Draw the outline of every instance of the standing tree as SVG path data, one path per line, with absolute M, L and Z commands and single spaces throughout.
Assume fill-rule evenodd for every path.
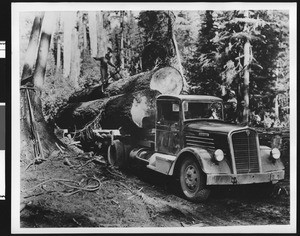
M 70 73 L 71 55 L 71 38 L 73 22 L 73 12 L 65 12 L 63 13 L 64 31 L 64 48 L 63 59 L 64 57 L 63 64 L 63 70 L 64 78 L 66 78 L 68 77 Z
M 41 27 L 44 15 L 44 13 L 39 13 L 35 18 L 34 20 L 32 29 L 27 50 L 26 52 L 25 61 L 23 68 L 22 77 L 21 75 L 22 80 L 24 80 L 29 77 L 32 76 L 33 68 L 36 61 L 38 45 L 39 44 L 40 34 Z
M 99 13 L 98 11 L 96 16 L 97 20 L 97 56 L 98 58 L 103 57 L 105 56 L 107 49 L 107 35 L 106 30 L 104 26 L 104 14 L 101 10 Z
M 77 27 L 72 26 L 71 41 L 71 55 L 70 74 L 70 78 L 73 84 L 74 88 L 79 88 L 78 77 L 79 79 L 80 71 L 80 53 L 78 39 L 78 32 Z M 74 15 L 73 16 L 76 20 L 76 15 Z
M 278 56 L 281 50 L 280 46 L 282 37 L 286 32 L 283 21 L 275 21 L 271 18 L 273 11 L 248 11 L 206 11 L 203 19 L 203 23 L 199 33 L 199 40 L 198 47 L 190 63 L 188 76 L 197 93 L 205 93 L 220 96 L 222 85 L 227 87 L 236 91 L 238 101 L 245 100 L 250 108 L 254 110 L 258 103 L 254 98 L 257 94 L 259 97 L 267 96 L 268 100 L 264 102 L 264 107 L 271 107 L 274 91 L 275 70 Z M 249 112 L 245 117 L 246 123 L 249 116 Z M 284 13 L 280 16 L 284 19 Z M 279 15 L 276 11 L 275 15 Z
M 61 37 L 62 37 L 61 26 L 61 18 L 59 14 L 58 21 L 58 26 L 57 41 L 56 62 L 56 73 L 60 73 L 59 72 L 61 68 L 61 52 L 62 44 L 61 46 L 62 42 Z
M 142 11 L 139 15 L 139 20 L 138 25 L 142 28 L 144 32 L 145 46 L 142 53 L 142 69 L 145 71 L 150 70 L 156 67 L 171 66 L 179 70 L 183 77 L 183 72 L 182 68 L 181 61 L 175 36 L 174 31 L 174 24 L 176 16 L 172 11 Z M 184 90 L 188 89 L 187 88 L 187 83 L 185 77 L 183 81 L 184 85 Z
M 220 65 L 223 62 L 219 59 L 221 58 L 221 52 L 217 50 L 217 45 L 213 41 L 217 30 L 215 25 L 215 21 L 213 17 L 213 11 L 205 11 L 205 13 L 200 12 L 202 19 L 202 24 L 198 34 L 198 39 L 196 43 L 196 49 L 192 57 L 188 60 L 187 67 L 187 72 L 191 85 L 191 92 L 199 94 L 207 94 L 219 96 L 220 94 L 220 87 L 222 80 L 221 73 L 222 69 Z
M 56 15 L 53 13 L 47 12 L 44 17 L 39 46 L 35 69 L 33 76 L 33 83 L 34 87 L 21 87 L 21 154 L 25 156 L 26 159 L 31 159 L 34 155 L 34 160 L 38 161 L 42 160 L 53 152 L 56 148 L 55 143 L 57 140 L 52 131 L 50 131 L 44 119 L 43 112 L 42 114 L 41 94 L 44 88 L 44 80 L 47 62 L 47 58 L 49 49 L 53 27 L 55 25 Z M 33 144 L 33 149 L 28 148 L 28 144 Z
M 97 55 L 98 48 L 97 43 L 97 23 L 96 12 L 89 12 L 88 14 L 89 18 L 88 16 L 89 34 L 90 41 L 91 55 L 92 57 L 96 57 Z

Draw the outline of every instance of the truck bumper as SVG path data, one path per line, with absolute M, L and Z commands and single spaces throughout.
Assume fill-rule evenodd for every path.
M 262 183 L 266 183 L 270 182 L 275 183 L 279 181 L 280 180 L 284 179 L 284 170 L 277 170 L 279 171 L 275 171 L 264 173 L 257 173 L 237 174 L 207 174 L 207 185 L 234 185 L 247 184 Z

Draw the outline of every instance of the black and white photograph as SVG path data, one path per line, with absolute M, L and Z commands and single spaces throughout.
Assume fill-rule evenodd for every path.
M 5 200 L 6 190 L 6 177 L 5 146 L 5 117 L 6 101 L 5 97 L 6 93 L 5 94 L 6 74 L 6 42 L 4 41 L 0 41 L 0 200 Z
M 5 164 L 5 103 L 0 103 L 0 200 L 5 200 L 6 185 L 5 181 L 6 177 L 5 175 L 6 171 Z
M 296 78 L 296 3 L 169 3 L 12 3 L 12 157 L 12 212 L 11 227 L 12 233 L 239 233 L 292 233 L 296 231 Z

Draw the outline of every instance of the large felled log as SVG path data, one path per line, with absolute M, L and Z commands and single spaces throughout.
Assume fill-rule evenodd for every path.
M 133 93 L 142 90 L 148 89 L 153 90 L 157 90 L 158 87 L 161 93 L 166 94 L 178 93 L 182 90 L 183 84 L 183 80 L 181 75 L 179 71 L 172 67 L 163 67 L 165 68 L 154 69 L 154 70 L 138 74 L 134 76 L 124 79 L 119 80 L 112 83 L 105 89 L 105 93 L 101 93 L 101 85 L 79 91 L 70 96 L 69 101 L 70 103 L 83 102 L 90 101 L 111 96 L 122 94 Z
M 60 112 L 56 120 L 57 125 L 62 128 L 66 128 L 70 130 L 81 132 L 79 130 L 100 128 L 109 129 L 117 129 L 122 128 L 123 131 L 130 134 L 138 134 L 142 128 L 154 128 L 154 124 L 156 105 L 156 97 L 161 93 L 157 91 L 146 90 L 142 90 L 137 92 L 124 94 L 88 102 L 76 104 L 70 104 Z
M 154 124 L 156 107 L 156 97 L 161 93 L 157 91 L 146 90 L 142 90 L 134 93 L 128 93 L 111 99 L 106 103 L 101 116 L 101 127 L 108 129 L 117 129 L 121 128 L 127 133 L 136 133 L 138 130 L 138 128 L 154 128 Z
M 165 74 L 166 70 L 158 70 L 151 78 L 148 89 L 144 89 L 131 93 L 130 91 L 123 94 L 82 103 L 73 103 L 69 104 L 59 112 L 56 118 L 56 122 L 59 127 L 80 132 L 84 132 L 92 128 L 115 129 L 122 128 L 126 133 L 135 134 L 139 133 L 140 129 L 146 128 L 148 129 L 154 127 L 154 122 L 156 107 L 156 97 L 160 94 L 172 94 L 176 95 L 180 94 L 183 85 L 181 76 L 173 79 L 172 74 L 173 73 Z M 135 87 L 143 88 L 138 83 Z

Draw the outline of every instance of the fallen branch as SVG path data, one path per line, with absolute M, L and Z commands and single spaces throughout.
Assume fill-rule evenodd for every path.
M 65 153 L 64 152 L 60 146 L 55 142 L 55 144 L 61 152 L 61 153 Z
M 113 175 L 119 177 L 123 179 L 125 179 L 125 177 L 117 173 L 113 172 L 112 172 L 107 169 L 108 172 Z
M 100 164 L 107 164 L 107 162 L 103 160 L 102 160 L 99 158 L 94 158 L 93 161 Z
M 80 226 L 81 226 L 81 224 L 73 218 L 72 218 L 75 223 Z
M 36 158 L 31 162 L 29 163 L 25 169 L 25 171 L 32 165 L 40 164 L 44 161 L 46 161 L 46 159 L 40 158 Z
M 72 165 L 71 162 L 67 159 L 69 158 L 65 158 L 64 160 L 64 164 L 65 164 L 71 167 L 74 167 L 73 163 Z
M 125 184 L 121 182 L 117 181 L 116 182 L 116 183 L 121 185 L 127 189 L 131 192 L 134 193 L 134 191 Z
M 94 159 L 92 159 L 88 161 L 78 167 L 75 168 L 81 168 L 94 161 Z
M 67 145 L 69 145 L 69 146 L 73 145 L 77 145 L 81 143 L 80 141 L 75 141 L 73 142 Z

